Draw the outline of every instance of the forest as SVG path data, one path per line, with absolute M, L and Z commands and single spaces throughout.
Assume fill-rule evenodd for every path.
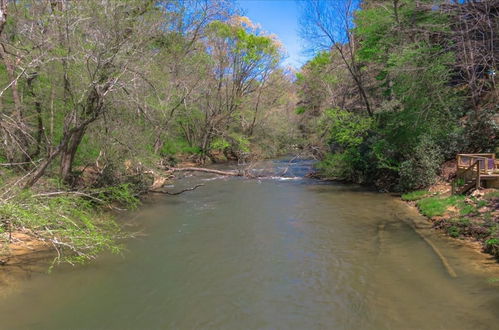
M 305 154 L 318 160 L 319 176 L 376 186 L 379 190 L 405 192 L 427 187 L 437 180 L 442 164 L 461 152 L 497 152 L 498 120 L 499 1 L 407 0 L 375 0 L 301 1 L 300 31 L 312 57 L 299 71 L 282 65 L 287 52 L 278 38 L 247 18 L 232 0 L 17 0 L 0 0 L 0 214 L 2 237 L 8 241 L 20 231 L 52 245 L 59 253 L 58 261 L 85 262 L 104 250 L 120 251 L 120 238 L 126 236 L 108 213 L 109 208 L 134 207 L 151 185 L 168 182 L 169 174 L 164 169 L 185 161 L 200 165 L 228 161 L 246 163 L 287 154 Z
M 319 52 L 297 75 L 296 83 L 299 100 L 297 111 L 303 115 L 302 126 L 310 141 L 327 146 L 321 168 L 330 176 L 372 184 L 387 190 L 407 191 L 426 187 L 435 182 L 442 163 L 453 158 L 459 152 L 496 152 L 498 127 L 498 96 L 496 71 L 499 53 L 497 32 L 499 31 L 499 1 L 371 1 L 365 0 L 357 8 L 354 1 L 340 1 L 335 4 L 313 1 L 305 9 L 302 25 L 304 33 Z

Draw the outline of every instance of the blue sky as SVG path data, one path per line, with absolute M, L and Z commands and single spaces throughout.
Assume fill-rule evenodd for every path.
M 275 33 L 284 45 L 288 54 L 288 58 L 284 62 L 285 65 L 289 65 L 296 68 L 300 68 L 306 61 L 308 57 L 303 54 L 302 42 L 299 36 L 298 20 L 299 16 L 299 4 L 294 0 L 237 0 L 237 2 L 242 9 L 247 17 L 252 21 L 261 25 L 262 29 L 270 33 Z

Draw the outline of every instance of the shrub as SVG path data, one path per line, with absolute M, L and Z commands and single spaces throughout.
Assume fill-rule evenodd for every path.
M 400 176 L 399 187 L 404 191 L 419 189 L 423 188 L 435 183 L 436 179 L 441 163 L 443 160 L 440 149 L 429 136 L 423 135 L 420 139 L 418 145 L 415 147 L 413 152 L 406 161 L 402 162 L 399 171 Z
M 358 174 L 355 170 L 355 164 L 354 166 L 355 157 L 351 153 L 347 152 L 342 153 L 328 154 L 323 160 L 316 165 L 317 168 L 322 175 L 330 178 L 334 178 L 343 180 L 358 181 Z
M 499 104 L 494 107 L 496 108 L 484 109 L 478 113 L 472 112 L 469 114 L 465 129 L 465 136 L 468 150 L 485 151 L 489 151 L 493 152 L 497 145 L 497 139 L 499 135 L 499 126 L 494 119 L 499 110 Z
M 36 233 L 37 238 L 52 244 L 58 251 L 55 262 L 83 263 L 92 259 L 105 250 L 117 253 L 121 250 L 121 245 L 117 243 L 117 237 L 123 237 L 119 227 L 111 216 L 98 211 L 93 204 L 102 202 L 97 198 L 89 198 L 71 194 L 52 197 L 36 197 L 28 192 L 24 192 L 11 199 L 0 204 L 0 220 L 5 223 L 9 221 L 13 228 L 23 228 Z M 114 191 L 113 195 L 118 194 Z
M 447 230 L 448 234 L 452 237 L 456 238 L 460 236 L 461 230 L 456 226 L 450 226 Z
M 201 150 L 197 147 L 190 146 L 188 142 L 182 139 L 166 139 L 163 143 L 161 148 L 159 152 L 161 157 L 171 157 L 182 153 L 187 154 L 199 154 Z
M 492 238 L 485 241 L 485 252 L 489 253 L 493 255 L 497 258 L 499 259 L 499 238 Z

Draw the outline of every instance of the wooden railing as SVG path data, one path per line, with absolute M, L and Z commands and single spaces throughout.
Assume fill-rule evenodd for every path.
M 490 174 L 498 171 L 499 166 L 499 162 L 495 158 L 495 153 L 483 153 L 479 154 L 457 154 L 457 167 L 458 173 L 464 169 L 470 168 L 473 164 L 478 163 L 478 172 L 485 174 Z
M 456 158 L 457 162 L 457 169 L 456 178 L 452 184 L 452 192 L 455 193 L 462 194 L 467 192 L 473 188 L 480 189 L 481 181 L 499 174 L 499 161 L 495 159 L 495 153 L 481 153 L 479 154 L 458 154 Z
M 477 160 L 468 167 L 463 170 L 465 171 L 458 171 L 456 179 L 452 182 L 452 194 L 463 194 L 467 192 L 473 188 L 480 189 L 480 179 L 481 173 L 480 166 L 480 162 L 481 161 Z

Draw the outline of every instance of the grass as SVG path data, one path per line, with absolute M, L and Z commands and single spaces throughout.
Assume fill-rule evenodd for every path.
M 470 219 L 466 218 L 454 218 L 456 219 L 451 219 L 451 221 L 456 223 L 457 224 L 461 226 L 469 226 L 471 223 Z
M 469 215 L 477 212 L 477 208 L 475 206 L 468 204 L 467 204 L 463 202 L 458 203 L 458 204 L 460 215 Z
M 428 196 L 430 193 L 429 191 L 425 190 L 418 190 L 416 191 L 415 191 L 404 194 L 401 196 L 402 200 L 407 201 L 414 201 L 419 200 L 423 198 Z
M 438 196 L 425 198 L 418 201 L 417 205 L 419 209 L 422 214 L 428 217 L 440 216 L 444 215 L 449 207 L 458 205 L 458 203 L 464 200 L 464 196 L 456 195 L 444 198 Z
M 491 191 L 493 192 L 488 192 L 490 193 L 485 194 L 484 199 L 489 200 L 496 199 L 494 198 L 499 198 L 499 191 Z
M 488 205 L 488 201 L 486 200 L 478 200 L 477 203 L 477 207 L 478 209 Z
M 460 236 L 461 232 L 460 228 L 456 226 L 451 226 L 447 229 L 448 235 L 452 237 L 457 238 Z

